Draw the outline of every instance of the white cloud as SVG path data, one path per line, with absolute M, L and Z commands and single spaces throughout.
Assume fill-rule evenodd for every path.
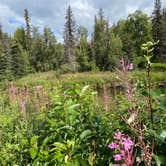
M 0 22 L 2 25 L 2 27 L 4 31 L 9 33 L 11 36 L 12 34 L 15 30 L 16 28 L 21 26 L 24 21 L 23 17 L 22 17 L 18 15 L 13 11 L 8 7 L 10 6 L 0 4 Z M 11 21 L 12 20 L 14 21 Z
M 127 18 L 128 14 L 133 12 L 138 9 L 138 10 L 142 10 L 147 13 L 151 14 L 154 5 L 154 1 L 150 0 L 141 0 L 137 1 L 129 0 L 0 0 L 0 22 L 3 26 L 3 30 L 11 34 L 15 31 L 16 28 L 21 26 L 24 22 L 24 8 L 28 8 L 31 18 L 31 24 L 37 26 L 41 29 L 45 26 L 49 26 L 55 33 L 59 41 L 62 41 L 64 24 L 65 22 L 65 18 L 66 10 L 69 4 L 71 5 L 76 22 L 78 25 L 82 25 L 86 27 L 90 33 L 93 31 L 94 17 L 97 13 L 99 8 L 103 8 L 105 17 L 108 19 L 110 24 L 116 23 L 120 18 Z M 166 5 L 166 1 L 162 0 L 163 4 L 162 6 Z
M 73 10 L 75 10 L 77 12 L 77 16 L 84 17 L 86 18 L 84 19 L 88 18 L 91 18 L 96 12 L 96 10 L 93 6 L 93 4 L 89 4 L 91 3 L 86 0 L 78 0 L 76 1 L 71 1 L 71 3 L 70 3 Z
M 139 7 L 126 5 L 126 13 L 134 13 L 138 8 Z

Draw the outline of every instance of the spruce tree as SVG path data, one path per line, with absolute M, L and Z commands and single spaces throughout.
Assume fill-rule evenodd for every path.
M 26 49 L 26 37 L 25 32 L 23 28 L 17 28 L 15 32 L 14 33 L 14 39 L 21 45 L 23 49 Z
M 25 60 L 22 54 L 20 46 L 16 40 L 13 40 L 11 48 L 11 71 L 14 77 L 17 78 L 21 77 L 21 76 L 25 75 Z
M 4 46 L 1 40 L 0 42 L 0 80 L 4 79 L 5 70 L 7 69 L 7 61 L 5 51 Z
M 161 56 L 160 61 L 166 63 L 166 8 L 164 8 L 162 12 L 162 16 L 161 29 L 161 39 L 160 44 L 161 42 Z
M 75 46 L 75 40 L 76 42 L 75 35 L 75 22 L 74 20 L 72 11 L 70 5 L 67 10 L 66 16 L 65 19 L 66 20 L 64 32 L 64 42 L 65 50 L 64 63 L 68 64 L 69 66 L 73 68 L 73 70 L 76 70 L 76 63 Z
M 152 32 L 153 38 L 155 42 L 158 41 L 160 42 L 155 46 L 154 50 L 153 54 L 154 52 L 154 55 L 153 60 L 156 61 L 161 61 L 161 39 L 162 41 L 161 36 L 162 36 L 161 31 L 162 16 L 161 13 L 161 1 L 159 0 L 155 0 L 155 4 L 154 9 L 152 16 Z
M 0 27 L 0 80 L 9 79 L 11 79 L 10 64 L 10 59 L 9 50 L 10 52 L 9 46 L 8 35 L 3 33 L 1 24 Z
M 28 9 L 25 9 L 24 12 L 24 17 L 26 25 L 25 29 L 26 43 L 26 48 L 29 52 L 30 51 L 31 39 L 31 34 L 30 19 Z
M 43 60 L 42 67 L 43 65 L 43 70 L 46 71 L 53 69 L 53 63 L 52 59 L 53 60 L 55 55 L 55 51 L 56 39 L 54 34 L 51 30 L 50 28 L 46 27 L 44 27 L 43 38 Z
M 44 49 L 43 44 L 43 38 L 41 34 L 39 32 L 37 27 L 33 27 L 32 32 L 32 37 L 33 35 L 32 39 L 31 48 L 31 53 L 30 60 L 31 64 L 37 72 L 40 71 L 42 71 L 42 66 L 44 54 L 43 47 Z

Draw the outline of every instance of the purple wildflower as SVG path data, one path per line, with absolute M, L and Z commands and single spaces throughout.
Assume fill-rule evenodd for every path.
M 133 63 L 130 63 L 128 66 L 128 70 L 133 70 L 133 67 L 134 69 Z
M 129 136 L 125 137 L 127 138 L 123 137 L 122 140 L 122 144 L 124 145 L 124 149 L 127 151 L 129 151 L 132 147 L 134 144 L 132 140 L 131 140 Z
M 104 105 L 106 110 L 110 109 L 109 108 L 109 98 L 108 91 L 105 85 L 103 85 L 103 97 L 102 95 Z
M 119 139 L 117 140 L 121 139 L 122 134 L 120 133 L 122 132 L 116 132 L 114 135 L 114 139 Z
M 115 152 L 117 153 L 117 150 L 119 154 L 117 154 L 113 155 L 115 161 L 120 161 L 121 159 L 124 163 L 124 165 L 129 166 L 133 166 L 135 158 L 135 154 L 133 154 L 133 151 L 134 143 L 128 135 L 123 134 L 120 132 L 116 132 L 114 136 L 115 140 L 115 142 L 113 142 L 107 146 L 111 149 L 115 149 Z
M 117 154 L 113 156 L 115 160 L 115 161 L 119 161 L 122 160 L 121 154 Z
M 111 149 L 115 149 L 119 147 L 118 146 L 117 143 L 113 142 L 111 144 L 110 143 L 108 147 Z
M 20 103 L 21 112 L 23 115 L 24 117 L 26 114 L 26 107 L 25 102 L 20 102 L 19 105 Z

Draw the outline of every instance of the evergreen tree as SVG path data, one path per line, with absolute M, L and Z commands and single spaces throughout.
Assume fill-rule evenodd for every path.
M 9 38 L 8 35 L 2 32 L 2 28 L 0 24 L 0 80 L 9 79 L 11 79 L 10 65 L 10 61 L 9 50 L 10 52 L 8 39 Z
M 161 40 L 160 38 L 161 42 L 160 40 L 161 46 L 161 56 L 160 61 L 166 63 L 166 8 L 164 8 L 162 12 L 162 16 L 161 29 Z
M 13 42 L 11 48 L 11 71 L 14 77 L 17 78 L 21 77 L 21 76 L 25 75 L 25 60 L 22 54 L 20 45 L 19 45 L 17 41 L 13 40 Z
M 161 24 L 162 20 L 161 11 L 161 1 L 159 0 L 155 0 L 155 4 L 153 13 L 152 18 L 152 32 L 153 38 L 155 42 L 158 41 L 160 42 L 155 46 L 154 51 L 154 58 L 153 56 L 154 61 L 161 61 L 161 39 L 162 41 L 161 36 L 162 36 L 161 31 Z
M 73 68 L 73 70 L 76 70 L 76 63 L 75 46 L 75 41 L 76 43 L 75 34 L 75 22 L 74 20 L 72 11 L 70 5 L 67 10 L 66 16 L 65 18 L 66 20 L 64 32 L 64 39 L 65 53 L 65 57 L 64 62 L 69 65 L 69 66 Z
M 55 46 L 55 51 L 54 56 L 53 56 L 51 61 L 52 61 L 53 70 L 54 69 L 59 69 L 60 67 L 64 62 L 64 45 L 60 43 L 57 43 Z
M 53 60 L 55 55 L 55 51 L 56 39 L 54 34 L 51 30 L 50 28 L 46 27 L 44 27 L 43 40 L 43 57 L 42 61 L 43 71 L 47 71 L 53 69 L 53 63 L 52 59 Z
M 32 36 L 31 51 L 30 60 L 31 64 L 36 71 L 39 72 L 37 71 L 42 71 L 42 66 L 44 54 L 43 47 L 44 49 L 43 44 L 43 38 L 41 34 L 39 32 L 37 27 L 33 27 L 32 32 L 33 35 Z
M 0 80 L 4 79 L 6 68 L 7 70 L 7 58 L 5 52 L 4 46 L 1 40 L 0 42 Z
M 114 63 L 110 62 L 113 60 L 109 57 L 112 57 L 110 56 L 111 52 L 111 39 L 112 39 L 110 34 L 110 30 L 108 21 L 106 21 L 105 26 L 105 32 L 104 37 L 105 45 L 104 54 L 103 61 L 104 59 L 103 64 L 103 69 L 105 70 L 109 70 L 111 69 L 111 65 Z
M 23 28 L 17 28 L 15 32 L 14 33 L 14 40 L 15 40 L 21 45 L 23 49 L 26 49 L 26 39 L 25 32 Z
M 25 31 L 26 41 L 26 48 L 29 52 L 30 51 L 31 39 L 31 34 L 30 19 L 28 9 L 25 9 L 24 12 L 24 17 L 26 25 Z

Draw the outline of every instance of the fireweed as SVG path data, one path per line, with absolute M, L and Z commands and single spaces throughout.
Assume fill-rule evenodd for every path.
M 103 85 L 103 91 L 102 98 L 105 109 L 107 112 L 109 109 L 109 95 L 108 90 L 106 86 L 107 85 Z
M 131 83 L 131 78 L 128 74 L 129 69 L 130 70 L 133 70 L 134 68 L 133 63 L 131 63 L 127 64 L 124 59 L 121 59 L 120 62 L 122 69 L 123 70 L 116 69 L 117 72 L 119 76 L 116 76 L 116 78 L 119 82 L 123 83 L 122 84 L 126 89 L 126 96 L 129 101 L 130 101 L 134 98 L 133 97 L 134 92 L 133 92 L 135 89 Z
M 141 95 L 142 101 L 145 103 L 141 103 L 141 108 L 139 105 L 138 98 L 140 97 L 137 91 L 137 87 L 136 85 L 134 86 L 131 76 L 128 73 L 129 70 L 133 70 L 134 67 L 132 63 L 131 64 L 127 64 L 123 58 L 120 62 L 122 67 L 122 70 L 117 69 L 118 76 L 116 77 L 120 84 L 124 87 L 125 91 L 125 97 L 126 95 L 125 103 L 126 101 L 130 104 L 125 108 L 126 113 L 121 115 L 120 116 L 126 124 L 130 129 L 134 136 L 137 142 L 135 146 L 141 149 L 142 150 L 142 154 L 141 158 L 138 162 L 138 164 L 142 162 L 143 161 L 144 162 L 146 166 L 151 166 L 153 150 L 154 150 L 154 142 L 153 139 L 151 143 L 147 143 L 145 136 L 146 128 L 145 122 L 141 119 L 143 119 L 143 114 L 147 114 L 144 110 L 149 107 L 148 106 L 146 102 L 146 97 L 144 101 Z M 134 164 L 134 161 L 136 153 L 133 154 L 133 148 L 134 144 L 131 140 L 130 137 L 120 133 L 115 134 L 119 136 L 115 136 L 113 137 L 117 140 L 108 146 L 112 149 L 118 149 L 120 153 L 121 154 L 118 154 L 114 155 L 114 159 L 117 160 L 122 160 L 124 161 L 126 165 L 131 166 Z M 126 138 L 126 142 L 131 143 L 128 149 L 125 147 L 128 145 L 123 142 Z
M 49 105 L 50 101 L 48 97 L 48 96 L 47 92 L 46 94 L 42 86 L 36 86 L 33 88 L 35 89 L 30 92 L 30 91 L 26 86 L 17 88 L 12 82 L 8 89 L 9 98 L 11 106 L 13 107 L 18 106 L 20 108 L 20 112 L 23 117 L 26 117 L 27 109 L 25 108 L 29 105 L 30 107 L 33 106 L 35 111 L 39 111 L 44 106 Z M 33 97 L 31 96 L 32 94 L 33 96 Z
M 116 153 L 115 153 L 114 157 L 113 155 L 115 161 L 123 161 L 126 166 L 133 166 L 136 155 L 136 152 L 133 153 L 134 145 L 134 143 L 128 135 L 123 134 L 120 132 L 116 132 L 114 135 L 114 140 L 115 138 L 114 142 L 113 142 L 107 146 L 111 149 L 114 149 Z

